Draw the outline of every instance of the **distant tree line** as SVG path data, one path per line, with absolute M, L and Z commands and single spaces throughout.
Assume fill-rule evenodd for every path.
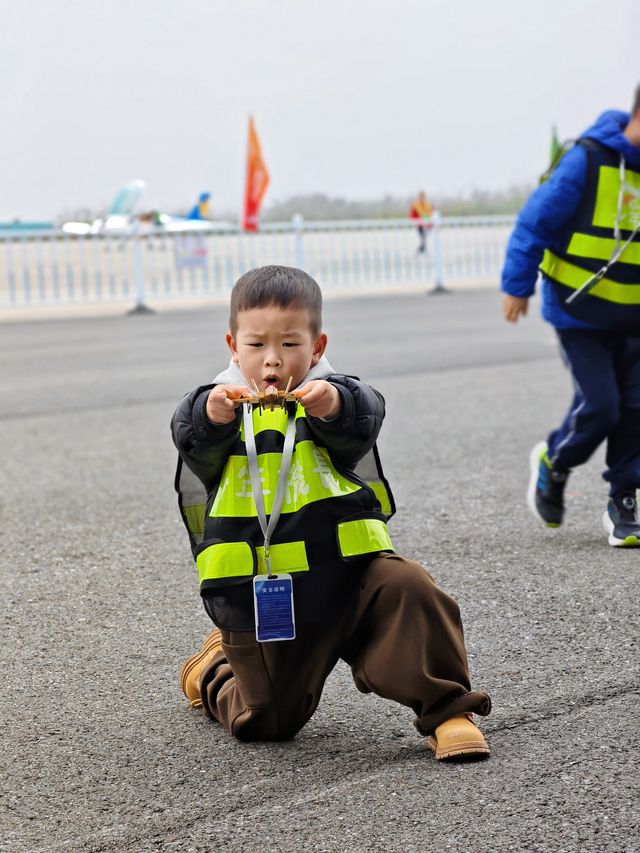
M 398 196 L 386 195 L 378 199 L 368 200 L 352 200 L 341 197 L 333 197 L 320 193 L 293 195 L 285 200 L 273 202 L 264 208 L 261 219 L 265 221 L 286 221 L 298 212 L 307 220 L 370 219 L 401 218 L 406 217 L 414 200 L 414 196 Z M 476 189 L 466 195 L 429 197 L 431 204 L 444 215 L 450 216 L 518 213 L 532 189 L 531 185 L 523 185 L 497 191 Z
M 414 200 L 414 196 L 398 196 L 386 195 L 378 199 L 368 200 L 356 200 L 319 193 L 292 195 L 286 199 L 268 203 L 263 207 L 261 221 L 288 221 L 296 214 L 300 214 L 307 220 L 380 219 L 406 217 Z M 445 216 L 451 216 L 518 213 L 532 189 L 531 185 L 520 185 L 497 191 L 477 189 L 465 195 L 429 197 L 431 204 Z M 59 224 L 68 220 L 90 221 L 106 215 L 106 210 L 92 210 L 87 208 L 63 211 L 56 220 Z M 238 221 L 238 212 L 216 209 L 214 195 L 213 218 L 217 220 Z M 186 210 L 169 211 L 174 215 L 186 215 Z

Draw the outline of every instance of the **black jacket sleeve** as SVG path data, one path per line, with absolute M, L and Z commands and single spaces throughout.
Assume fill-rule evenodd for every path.
M 333 374 L 325 378 L 338 389 L 342 402 L 342 411 L 335 420 L 327 421 L 308 416 L 307 420 L 312 431 L 320 443 L 328 449 L 333 459 L 339 464 L 351 469 L 371 450 L 379 434 L 385 414 L 385 402 L 381 394 L 370 386 L 346 375 Z
M 234 421 L 224 425 L 211 424 L 206 415 L 206 405 L 209 393 L 214 386 L 208 385 L 199 387 L 185 396 L 174 413 L 171 423 L 172 438 L 183 461 L 203 483 L 208 492 L 221 474 L 240 427 L 242 408 L 238 407 Z

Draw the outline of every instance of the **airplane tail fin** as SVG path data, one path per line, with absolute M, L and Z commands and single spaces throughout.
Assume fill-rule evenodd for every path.
M 129 216 L 133 214 L 143 195 L 146 188 L 145 182 L 139 179 L 130 182 L 121 189 L 117 194 L 109 210 L 108 216 Z
M 208 192 L 204 192 L 199 195 L 197 203 L 192 208 L 187 215 L 187 219 L 197 220 L 210 219 L 210 206 L 209 202 L 212 195 Z

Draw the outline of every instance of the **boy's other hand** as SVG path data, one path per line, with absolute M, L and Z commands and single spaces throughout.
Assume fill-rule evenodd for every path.
M 220 425 L 227 424 L 234 420 L 236 408 L 240 405 L 236 398 L 252 393 L 249 389 L 243 386 L 223 385 L 217 385 L 210 392 L 207 400 L 206 409 L 206 414 L 208 419 L 211 423 Z
M 521 315 L 523 316 L 527 315 L 529 298 L 527 297 L 518 297 L 507 294 L 503 295 L 503 310 L 504 318 L 509 322 L 515 323 Z
M 314 417 L 329 419 L 337 417 L 341 410 L 342 404 L 340 394 L 335 386 L 325 380 L 312 380 L 292 393 L 298 398 L 308 414 Z

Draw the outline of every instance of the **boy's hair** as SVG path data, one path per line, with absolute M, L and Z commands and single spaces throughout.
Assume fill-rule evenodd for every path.
M 636 114 L 640 109 L 640 85 L 638 85 L 635 91 L 634 100 L 632 110 L 632 116 Z
M 229 327 L 233 336 L 237 334 L 238 320 L 238 313 L 245 310 L 275 305 L 281 308 L 291 308 L 308 311 L 312 336 L 320 334 L 322 322 L 322 296 L 320 288 L 316 281 L 300 269 L 283 266 L 270 265 L 251 270 L 240 277 L 234 286 L 231 295 Z

